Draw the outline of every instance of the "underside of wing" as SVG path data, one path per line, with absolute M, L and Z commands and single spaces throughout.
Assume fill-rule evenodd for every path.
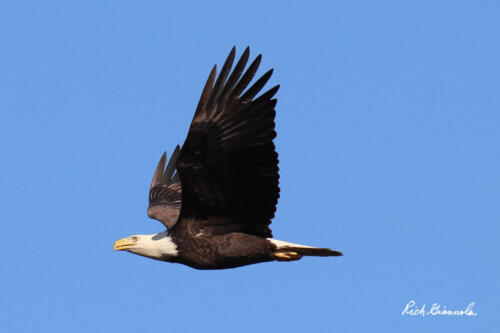
M 176 224 L 180 214 L 182 194 L 181 185 L 179 176 L 175 171 L 175 166 L 180 150 L 179 146 L 177 146 L 168 163 L 165 169 L 166 159 L 166 153 L 163 154 L 159 162 L 151 184 L 149 196 L 148 216 L 161 222 L 168 228 L 172 228 Z
M 216 69 L 212 70 L 203 91 L 185 142 L 177 161 L 177 168 L 182 184 L 182 217 L 208 221 L 205 227 L 212 233 L 243 232 L 263 237 L 271 237 L 270 223 L 274 215 L 279 194 L 278 156 L 273 141 L 276 135 L 274 122 L 276 99 L 272 99 L 280 86 L 276 86 L 255 98 L 272 75 L 272 69 L 266 73 L 250 87 L 247 88 L 259 67 L 261 56 L 259 55 L 244 72 L 249 56 L 249 48 L 245 50 L 231 73 L 231 68 L 234 60 L 235 52 L 233 48 L 215 81 Z

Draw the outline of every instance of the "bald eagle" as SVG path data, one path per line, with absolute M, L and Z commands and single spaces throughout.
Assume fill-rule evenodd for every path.
M 279 84 L 256 98 L 273 73 L 272 68 L 247 89 L 262 61 L 259 54 L 244 72 L 250 54 L 248 46 L 231 72 L 236 53 L 234 46 L 216 79 L 216 65 L 210 72 L 199 101 L 185 141 L 182 147 L 177 146 L 167 163 L 166 152 L 162 155 L 153 177 L 150 189 L 148 215 L 164 224 L 167 230 L 151 235 L 134 235 L 114 242 L 114 250 L 122 250 L 158 260 L 184 264 L 197 269 L 225 269 L 262 262 L 299 260 L 303 256 L 342 256 L 340 252 L 325 248 L 312 247 L 273 239 L 269 225 L 274 216 L 279 195 L 278 157 L 273 140 L 276 136 L 274 119 L 277 99 L 273 98 L 279 88 Z

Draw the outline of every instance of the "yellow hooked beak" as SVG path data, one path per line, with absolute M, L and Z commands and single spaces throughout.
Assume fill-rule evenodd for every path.
M 136 241 L 134 238 L 130 237 L 126 238 L 124 238 L 116 241 L 114 244 L 114 250 L 119 251 L 126 250 L 130 248 L 135 245 Z

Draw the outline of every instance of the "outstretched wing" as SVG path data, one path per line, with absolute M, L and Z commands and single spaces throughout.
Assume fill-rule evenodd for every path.
M 165 169 L 166 157 L 166 151 L 162 156 L 159 162 L 152 181 L 150 189 L 149 198 L 148 216 L 161 222 L 168 228 L 173 227 L 177 222 L 181 208 L 181 185 L 178 173 L 175 173 L 175 167 L 180 150 L 180 146 L 177 146 L 168 163 Z
M 216 81 L 216 66 L 212 69 L 203 91 L 186 139 L 177 161 L 177 166 L 182 186 L 182 196 L 181 223 L 189 223 L 190 219 L 203 220 L 204 225 L 203 229 L 211 234 L 219 234 L 237 231 L 263 237 L 272 237 L 269 225 L 274 215 L 279 194 L 278 156 L 273 141 L 276 135 L 274 119 L 277 100 L 272 98 L 280 87 L 276 86 L 254 99 L 272 75 L 271 69 L 247 89 L 258 68 L 261 60 L 260 54 L 242 75 L 249 57 L 249 47 L 245 50 L 240 59 L 230 74 L 235 55 L 233 47 Z

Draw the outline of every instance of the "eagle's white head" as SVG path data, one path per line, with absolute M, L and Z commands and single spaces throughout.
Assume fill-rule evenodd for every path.
M 123 251 L 123 250 L 150 258 L 160 260 L 165 260 L 174 257 L 178 255 L 176 244 L 172 240 L 170 236 L 168 236 L 166 231 L 164 231 L 159 233 L 150 235 L 135 235 L 125 238 L 119 240 L 114 243 L 114 249 L 118 251 Z

